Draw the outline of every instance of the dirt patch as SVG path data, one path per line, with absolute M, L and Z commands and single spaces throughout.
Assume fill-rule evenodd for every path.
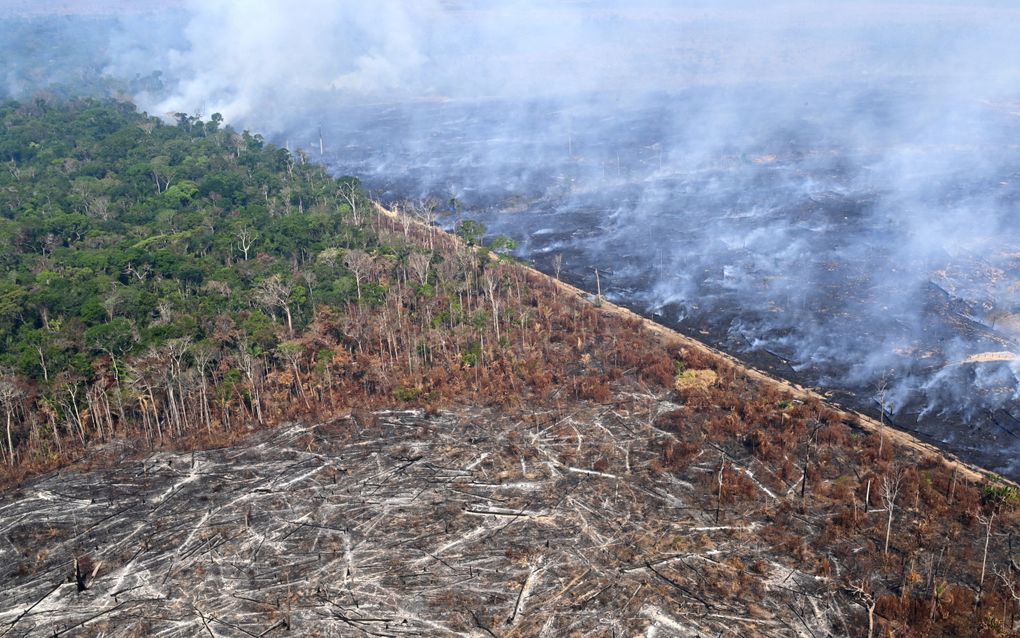
M 1002 352 L 985 352 L 969 356 L 960 362 L 961 365 L 966 364 L 993 362 L 1014 361 L 1020 358 L 1020 355 L 1012 352 L 1000 351 Z

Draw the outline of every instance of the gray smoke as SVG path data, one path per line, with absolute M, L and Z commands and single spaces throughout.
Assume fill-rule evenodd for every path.
M 137 96 L 142 105 L 155 112 L 222 113 L 236 125 L 273 133 L 276 141 L 316 151 L 321 127 L 333 169 L 360 175 L 382 197 L 453 197 L 496 230 L 522 240 L 522 254 L 545 265 L 560 252 L 573 278 L 586 283 L 598 267 L 611 296 L 807 383 L 847 390 L 854 405 L 883 406 L 901 422 L 962 448 L 1009 449 L 1019 428 L 1017 343 L 1020 330 L 1020 245 L 1016 212 L 1020 188 L 1020 9 L 1006 1 L 830 2 L 672 1 L 512 1 L 228 2 L 191 2 L 183 44 L 149 63 L 166 71 L 170 91 Z M 986 461 L 1010 471 L 1009 453 Z

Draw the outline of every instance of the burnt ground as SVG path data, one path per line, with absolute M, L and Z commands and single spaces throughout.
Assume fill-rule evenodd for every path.
M 960 130 L 960 139 L 917 152 L 909 130 L 886 120 L 901 105 L 923 100 L 923 93 L 903 86 L 858 86 L 841 76 L 834 86 L 824 82 L 808 91 L 827 108 L 804 119 L 770 111 L 767 104 L 783 105 L 787 87 L 747 85 L 721 95 L 707 87 L 651 93 L 629 105 L 616 103 L 611 95 L 586 96 L 586 108 L 567 108 L 555 101 L 440 101 L 325 109 L 296 119 L 287 139 L 315 149 L 320 123 L 326 122 L 326 162 L 335 172 L 359 175 L 384 203 L 430 196 L 451 214 L 440 222 L 449 229 L 465 216 L 485 222 L 491 234 L 507 234 L 519 242 L 518 255 L 551 274 L 555 255 L 562 256 L 563 279 L 594 293 L 596 267 L 607 298 L 796 383 L 822 389 L 841 404 L 883 419 L 953 453 L 1015 479 L 1020 478 L 1020 398 L 1016 360 L 957 364 L 981 353 L 1020 351 L 1016 210 L 1020 197 L 1017 147 L 997 140 L 1016 140 L 1020 119 L 986 106 L 974 119 L 998 141 L 985 147 Z M 721 134 L 697 116 L 734 103 L 742 124 L 718 145 L 703 143 Z M 864 141 L 840 134 L 850 113 L 856 122 L 881 133 Z M 912 169 L 888 181 L 888 158 L 899 157 Z M 953 141 L 955 128 L 942 132 Z
M 122 458 L 111 469 L 69 469 L 48 475 L 0 496 L 0 636 L 243 636 L 302 635 L 649 636 L 746 635 L 793 636 L 846 635 L 863 617 L 827 578 L 801 572 L 794 559 L 773 557 L 757 536 L 759 505 L 784 499 L 754 478 L 755 466 L 740 468 L 758 487 L 758 500 L 725 506 L 719 514 L 685 478 L 715 472 L 719 459 L 703 450 L 683 478 L 653 469 L 659 448 L 671 435 L 650 425 L 657 415 L 677 406 L 649 395 L 628 395 L 609 405 L 575 404 L 568 410 L 523 411 L 517 416 L 466 408 L 433 416 L 414 411 L 367 414 L 321 425 L 295 425 L 260 434 L 243 446 L 191 453 L 160 453 L 141 459 Z
M 738 358 L 749 365 L 804 386 L 817 388 L 836 404 L 878 418 L 962 458 L 1014 479 L 1019 478 L 1020 422 L 1015 361 L 959 362 L 978 353 L 1019 351 L 1016 329 L 996 321 L 998 316 L 1011 316 L 1018 288 L 1005 286 L 1020 276 L 1020 262 L 1005 242 L 997 251 L 946 256 L 946 266 L 917 279 L 897 272 L 910 270 L 887 239 L 872 246 L 874 253 L 840 252 L 837 237 L 865 236 L 873 230 L 854 228 L 853 208 L 865 205 L 851 198 L 836 197 L 809 207 L 802 213 L 815 224 L 828 225 L 822 234 L 832 238 L 823 252 L 773 271 L 756 271 L 757 248 L 723 249 L 713 246 L 713 227 L 698 229 L 679 216 L 642 231 L 627 231 L 617 240 L 610 211 L 594 207 L 559 210 L 536 206 L 524 212 L 491 211 L 477 215 L 494 231 L 522 239 L 521 254 L 545 273 L 555 273 L 554 256 L 562 257 L 562 279 L 591 292 L 599 285 L 607 299 Z M 671 244 L 664 252 L 642 252 L 641 246 L 654 246 L 653 236 L 668 238 Z M 738 221 L 749 229 L 769 227 L 769 216 Z M 647 242 L 633 241 L 634 236 L 648 237 Z

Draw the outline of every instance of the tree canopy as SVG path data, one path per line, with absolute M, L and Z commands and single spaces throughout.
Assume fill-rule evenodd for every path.
M 0 108 L 0 256 L 5 270 L 0 283 L 0 365 L 37 381 L 66 371 L 92 377 L 91 356 L 109 352 L 135 355 L 179 337 L 199 342 L 212 338 L 217 318 L 240 326 L 260 322 L 252 314 L 287 308 L 297 329 L 308 324 L 316 303 L 342 303 L 352 297 L 352 287 L 341 284 L 349 275 L 341 260 L 326 264 L 315 257 L 325 251 L 375 247 L 375 239 L 363 228 L 344 223 L 351 205 L 337 194 L 341 184 L 316 167 L 295 162 L 288 152 L 266 143 L 260 136 L 222 126 L 222 117 L 215 113 L 208 122 L 180 113 L 174 125 L 137 112 L 131 104 L 81 99 L 64 104 L 6 102 Z M 305 283 L 286 286 L 287 298 L 269 307 L 256 301 L 261 285 L 273 279 Z

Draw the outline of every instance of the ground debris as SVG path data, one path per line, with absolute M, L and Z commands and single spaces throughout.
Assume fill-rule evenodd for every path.
M 747 560 L 755 525 L 714 527 L 712 505 L 698 503 L 681 483 L 647 470 L 656 440 L 645 398 L 637 399 L 610 414 L 598 406 L 572 406 L 570 414 L 530 414 L 527 420 L 470 407 L 430 417 L 415 411 L 377 413 L 377 426 L 363 430 L 352 420 L 327 426 L 284 426 L 236 447 L 185 454 L 161 453 L 109 469 L 78 473 L 68 470 L 41 477 L 17 494 L 0 497 L 0 564 L 23 566 L 0 574 L 0 636 L 94 635 L 113 636 L 262 636 L 290 630 L 306 635 L 632 635 L 643 633 L 661 636 L 736 631 L 743 635 L 796 635 L 794 617 L 764 620 L 732 592 L 732 575 L 719 570 L 730 556 Z M 788 587 L 769 587 L 765 578 L 754 602 L 780 616 L 800 596 Z M 705 547 L 677 552 L 694 535 L 716 535 Z M 417 433 L 422 426 L 435 434 L 423 441 Z M 826 628 L 830 622 L 822 613 L 812 621 Z

